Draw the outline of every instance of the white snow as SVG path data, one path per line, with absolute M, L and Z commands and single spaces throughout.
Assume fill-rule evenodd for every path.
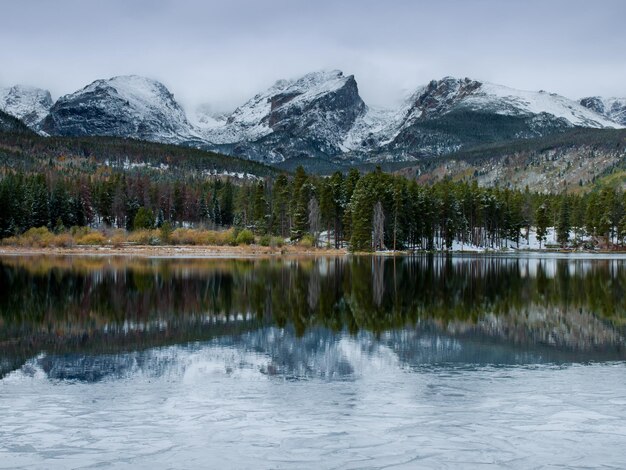
M 575 101 L 554 93 L 519 90 L 500 85 L 489 83 L 483 83 L 481 87 L 473 94 L 464 99 L 464 104 L 473 109 L 493 108 L 497 113 L 510 115 L 547 113 L 559 118 L 566 119 L 571 125 L 598 128 L 619 128 L 623 127 L 615 122 L 583 106 Z
M 306 128 L 306 132 L 335 150 L 373 152 L 392 142 L 401 131 L 424 117 L 424 113 L 444 114 L 454 109 L 482 110 L 498 114 L 518 116 L 547 115 L 563 119 L 572 126 L 622 128 L 626 118 L 626 98 L 599 98 L 605 109 L 604 115 L 587 108 L 578 102 L 553 93 L 519 90 L 491 83 L 450 77 L 421 87 L 401 104 L 393 109 L 367 108 L 348 130 L 337 123 L 338 115 L 307 106 L 324 95 L 340 89 L 352 78 L 337 70 L 310 73 L 297 79 L 279 80 L 267 90 L 256 95 L 229 115 L 215 112 L 210 105 L 201 105 L 191 113 L 189 119 L 165 86 L 158 81 L 135 75 L 119 76 L 104 80 L 97 80 L 81 90 L 61 98 L 60 102 L 74 99 L 80 107 L 80 96 L 101 89 L 113 98 L 109 101 L 102 99 L 102 107 L 111 106 L 113 116 L 117 113 L 129 117 L 136 129 L 129 129 L 129 136 L 146 137 L 145 129 L 156 129 L 150 140 L 174 143 L 194 141 L 200 146 L 207 144 L 217 146 L 256 141 L 273 133 L 271 118 L 277 110 L 283 115 L 297 116 Z M 48 91 L 19 85 L 13 87 L 0 89 L 0 108 L 24 121 L 35 129 L 53 105 Z M 429 98 L 429 108 L 415 103 L 429 89 L 435 83 L 436 89 Z M 272 161 L 284 161 L 284 154 L 266 150 L 262 158 Z M 307 108 L 306 114 L 301 117 L 299 111 Z
M 623 128 L 615 116 L 604 116 L 583 106 L 580 103 L 554 93 L 519 90 L 491 83 L 446 77 L 439 83 L 446 82 L 445 94 L 438 90 L 433 95 L 437 114 L 444 114 L 458 107 L 478 111 L 487 111 L 503 115 L 521 116 L 547 114 L 566 120 L 570 125 L 597 128 Z M 382 109 L 368 108 L 367 113 L 358 119 L 342 143 L 342 148 L 347 151 L 380 147 L 393 141 L 402 130 L 414 124 L 416 120 L 424 118 L 424 109 L 415 105 L 420 97 L 428 91 L 429 84 L 419 88 L 405 99 L 401 105 L 394 109 Z M 609 109 L 612 105 L 616 110 L 620 109 L 625 114 L 623 101 L 607 99 L 605 106 Z M 467 94 L 462 85 L 468 86 L 476 83 L 477 88 Z M 363 145 L 365 138 L 372 142 L 368 145 Z
M 619 123 L 626 126 L 626 98 L 611 97 L 607 98 L 598 96 L 595 97 L 591 97 L 592 99 L 597 100 L 602 104 L 603 109 L 602 114 L 612 121 Z
M 458 239 L 453 240 L 450 252 L 473 252 L 477 253 L 494 252 L 537 251 L 551 251 L 556 247 L 561 245 L 557 240 L 556 228 L 552 227 L 548 227 L 545 239 L 540 244 L 537 237 L 536 228 L 531 227 L 528 237 L 526 237 L 526 230 L 522 229 L 520 235 L 519 242 L 511 239 L 503 240 L 500 246 L 482 245 L 475 245 L 464 242 Z M 444 240 L 435 236 L 434 243 L 436 250 L 444 250 Z M 569 237 L 570 243 L 576 239 L 576 233 L 572 230 Z M 584 235 L 579 238 L 579 242 L 589 241 L 591 237 Z M 393 253 L 390 249 L 378 253 Z
M 195 108 L 194 112 L 190 113 L 189 119 L 192 124 L 201 129 L 213 129 L 219 127 L 224 126 L 228 117 L 227 113 L 216 112 L 210 104 L 204 104 Z
M 38 88 L 20 85 L 16 85 L 8 88 L 0 88 L 0 109 L 9 114 L 23 121 L 29 126 L 34 128 L 46 117 L 53 103 L 49 91 Z
M 278 105 L 277 108 L 301 108 L 323 95 L 337 90 L 344 86 L 349 77 L 345 77 L 341 71 L 334 70 L 310 73 L 296 80 L 279 80 L 274 85 L 264 92 L 256 95 L 250 100 L 235 110 L 221 126 L 209 128 L 205 135 L 208 140 L 216 144 L 227 144 L 245 141 L 255 141 L 273 132 L 269 124 L 269 118 L 272 107 L 271 99 L 277 95 L 287 95 L 291 97 L 283 103 Z
M 362 147 L 363 141 L 371 138 L 383 145 L 389 141 L 396 135 L 399 130 L 394 125 L 398 120 L 399 112 L 392 109 L 377 108 L 368 106 L 366 113 L 359 117 L 355 122 L 353 126 L 342 142 L 341 147 L 344 151 L 357 150 Z
M 166 87 L 158 81 L 135 75 L 119 76 L 104 80 L 97 80 L 78 91 L 63 97 L 58 101 L 75 101 L 77 106 L 81 106 L 80 98 L 83 95 L 101 90 L 108 93 L 118 100 L 110 102 L 110 106 L 119 107 L 114 112 L 120 112 L 131 117 L 137 128 L 144 124 L 154 128 L 169 129 L 163 131 L 158 140 L 168 142 L 200 137 L 194 127 L 189 123 L 183 110 Z M 109 105 L 109 101 L 102 104 Z

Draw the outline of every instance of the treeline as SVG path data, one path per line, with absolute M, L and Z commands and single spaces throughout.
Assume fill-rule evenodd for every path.
M 76 226 L 111 227 L 129 230 L 158 228 L 163 226 L 248 229 L 258 236 L 273 235 L 297 241 L 307 237 L 317 244 L 321 243 L 336 247 L 348 246 L 355 251 L 415 249 L 420 250 L 451 249 L 454 242 L 496 248 L 519 242 L 522 236 L 528 237 L 532 226 L 540 243 L 546 240 L 547 227 L 556 227 L 559 243 L 564 246 L 583 243 L 622 244 L 626 236 L 626 200 L 623 192 L 608 188 L 582 195 L 564 194 L 552 195 L 498 188 L 482 188 L 475 183 L 443 181 L 428 186 L 378 170 L 364 175 L 355 170 L 323 177 L 308 174 L 300 167 L 291 175 L 283 174 L 262 179 L 235 180 L 225 177 L 191 178 L 187 180 L 158 179 L 147 174 L 119 172 L 71 175 L 55 169 L 34 173 L 7 171 L 0 176 L 0 237 L 4 238 L 20 234 L 33 227 L 44 227 L 57 232 Z
M 109 169 L 130 174 L 135 173 L 150 174 L 152 178 L 173 180 L 218 173 L 252 174 L 265 177 L 278 175 L 279 171 L 272 167 L 253 161 L 195 148 L 194 143 L 189 141 L 189 146 L 165 144 L 110 136 L 68 137 L 51 136 L 43 137 L 31 132 L 1 132 L 3 128 L 0 124 L 0 167 L 27 172 L 41 171 L 43 167 L 74 173 L 102 173 Z

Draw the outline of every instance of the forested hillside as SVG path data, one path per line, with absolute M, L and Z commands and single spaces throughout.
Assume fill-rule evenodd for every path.
M 29 131 L 23 134 L 16 132 L 0 133 L 0 167 L 32 171 L 38 169 L 44 164 L 51 169 L 57 169 L 78 174 L 122 170 L 128 172 L 138 171 L 142 173 L 149 173 L 160 179 L 206 176 L 212 174 L 221 174 L 241 177 L 254 176 L 262 177 L 278 173 L 275 169 L 259 163 L 207 151 L 173 145 L 161 144 L 130 139 L 106 137 L 41 137 Z
M 626 202 L 624 198 L 626 130 L 603 130 L 581 129 L 551 137 L 485 146 L 437 159 L 426 159 L 419 166 L 403 169 L 396 176 L 378 168 L 362 174 L 355 168 L 322 176 L 306 173 L 301 165 L 291 173 L 250 161 L 190 148 L 110 137 L 41 137 L 9 118 L 11 132 L 0 133 L 0 238 L 17 237 L 34 227 L 61 234 L 73 227 L 86 227 L 90 230 L 154 231 L 144 241 L 167 243 L 185 238 L 168 236 L 175 229 L 232 230 L 227 238 L 206 234 L 184 239 L 203 244 L 219 239 L 226 243 L 235 242 L 242 230 L 247 243 L 270 237 L 300 243 L 350 248 L 357 251 L 393 249 L 452 249 L 455 244 L 492 248 L 514 247 L 532 232 L 540 244 L 546 240 L 547 227 L 555 227 L 561 246 L 610 246 L 622 243 L 626 235 Z
M 16 118 L 0 110 L 0 133 L 5 133 L 34 134 L 23 122 Z
M 575 192 L 607 184 L 626 183 L 625 165 L 626 161 L 626 129 L 577 129 L 560 134 L 536 139 L 520 140 L 480 146 L 443 157 L 424 159 L 417 164 L 400 170 L 401 174 L 424 183 L 438 180 L 447 177 L 457 180 L 476 180 L 481 186 L 496 186 L 523 189 L 528 186 L 532 189 L 544 192 Z

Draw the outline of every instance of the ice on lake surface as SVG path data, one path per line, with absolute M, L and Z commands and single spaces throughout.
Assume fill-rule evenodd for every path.
M 368 258 L 274 261 L 218 260 L 144 260 L 117 258 L 17 258 L 0 259 L 0 468 L 555 468 L 626 468 L 626 430 L 625 317 L 626 261 L 619 259 L 557 259 L 485 257 L 423 257 L 385 260 Z

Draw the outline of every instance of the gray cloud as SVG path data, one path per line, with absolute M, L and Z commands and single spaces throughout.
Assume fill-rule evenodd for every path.
M 75 90 L 95 79 L 133 73 L 162 80 L 187 107 L 207 101 L 223 109 L 234 107 L 280 78 L 294 77 L 313 70 L 335 68 L 356 76 L 364 99 L 374 105 L 388 105 L 427 81 L 447 75 L 472 77 L 525 89 L 547 89 L 573 98 L 593 94 L 626 96 L 626 28 L 622 27 L 626 12 L 626 2 L 619 0 L 580 1 L 572 0 L 465 0 L 424 1 L 318 0 L 231 0 L 227 1 L 121 0 L 99 1 L 73 0 L 25 0 L 0 2 L 0 17 L 4 19 L 0 32 L 0 85 L 23 83 L 49 88 L 55 97 Z

